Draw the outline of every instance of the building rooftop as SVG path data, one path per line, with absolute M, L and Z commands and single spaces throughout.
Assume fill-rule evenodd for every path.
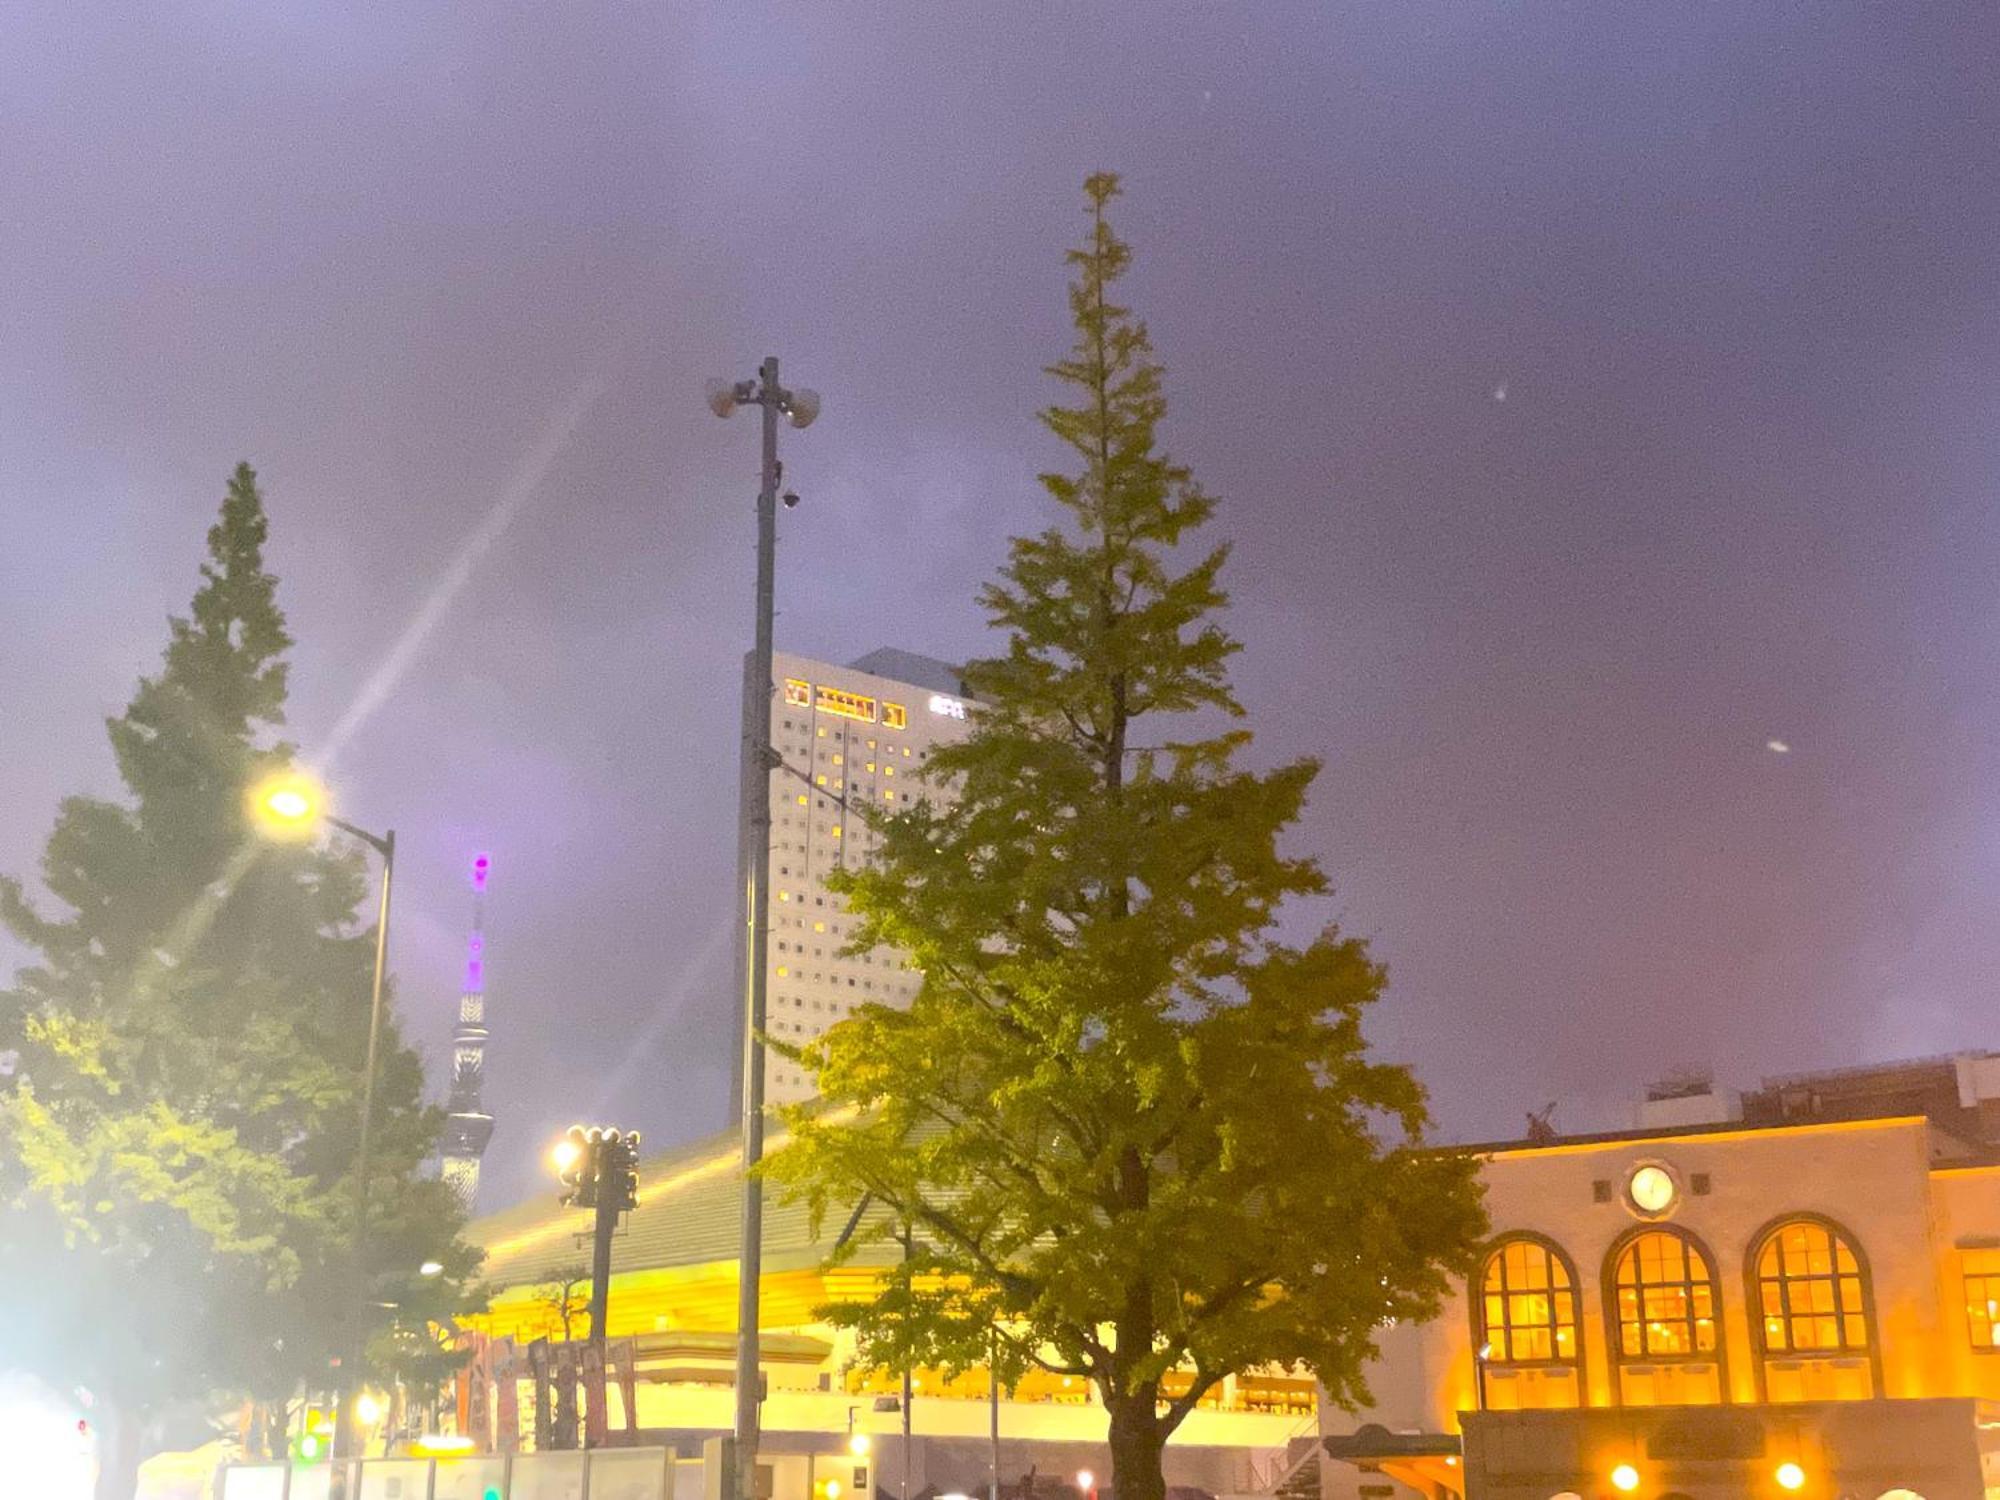
M 638 1170 L 638 1207 L 629 1213 L 613 1248 L 613 1270 L 695 1266 L 736 1260 L 740 1233 L 740 1131 L 734 1128 L 641 1160 Z M 472 1221 L 464 1236 L 487 1252 L 481 1278 L 495 1288 L 544 1282 L 583 1261 L 593 1216 L 588 1210 L 560 1205 L 553 1177 L 547 1191 L 513 1207 Z M 816 1234 L 804 1204 L 784 1204 L 767 1188 L 764 1215 L 764 1265 L 769 1272 L 821 1265 L 844 1225 L 846 1216 L 832 1214 Z
M 961 669 L 938 659 L 890 647 L 881 647 L 847 664 L 850 669 L 911 684 L 932 691 L 964 697 Z

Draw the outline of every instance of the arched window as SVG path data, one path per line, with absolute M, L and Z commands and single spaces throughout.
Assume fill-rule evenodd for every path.
M 1612 1341 L 1620 1404 L 1636 1406 L 1718 1404 L 1723 1396 L 1720 1300 L 1710 1259 L 1691 1238 L 1674 1229 L 1652 1228 L 1633 1235 L 1614 1251 L 1610 1284 L 1615 1335 Z
M 1560 1251 L 1539 1238 L 1517 1234 L 1494 1245 L 1481 1270 L 1475 1300 L 1475 1334 L 1481 1405 L 1486 1410 L 1569 1408 L 1581 1405 L 1580 1353 L 1575 1275 Z
M 1773 1225 L 1757 1243 L 1752 1263 L 1766 1399 L 1775 1402 L 1868 1399 L 1874 1395 L 1872 1323 L 1863 1268 L 1851 1240 L 1832 1225 L 1819 1219 L 1799 1218 Z

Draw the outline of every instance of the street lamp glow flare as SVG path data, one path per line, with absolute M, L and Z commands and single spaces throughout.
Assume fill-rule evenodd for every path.
M 295 770 L 286 770 L 261 780 L 252 788 L 248 799 L 250 815 L 266 836 L 280 838 L 305 838 L 315 833 L 325 816 L 326 798 L 322 788 L 308 776 Z

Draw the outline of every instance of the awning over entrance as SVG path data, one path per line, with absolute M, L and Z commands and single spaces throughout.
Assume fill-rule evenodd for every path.
M 1350 1463 L 1365 1472 L 1379 1472 L 1436 1500 L 1464 1495 L 1461 1441 L 1457 1435 L 1440 1433 L 1397 1433 L 1375 1424 L 1367 1424 L 1350 1434 L 1325 1436 L 1322 1441 L 1328 1456 Z

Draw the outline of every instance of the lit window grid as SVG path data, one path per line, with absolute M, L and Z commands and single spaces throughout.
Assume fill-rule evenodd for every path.
M 1717 1292 L 1712 1268 L 1699 1250 L 1677 1233 L 1658 1229 L 1639 1236 L 1619 1255 L 1614 1280 L 1619 1327 L 1618 1350 L 1622 1359 L 1698 1360 L 1714 1354 L 1718 1345 Z
M 1482 1329 L 1486 1359 L 1493 1364 L 1566 1364 L 1576 1362 L 1577 1297 L 1567 1267 L 1543 1245 L 1533 1240 L 1516 1239 L 1505 1242 L 1489 1256 L 1482 1282 Z
M 1759 1256 L 1757 1275 L 1765 1349 L 1773 1353 L 1841 1353 L 1867 1350 L 1869 1337 L 1858 1262 L 1850 1246 L 1824 1225 L 1804 1220 L 1782 1226 L 1766 1242 Z
M 1980 1248 L 1961 1251 L 1961 1267 L 1964 1281 L 1965 1303 L 1971 1346 L 1977 1349 L 2000 1349 L 2000 1248 Z

